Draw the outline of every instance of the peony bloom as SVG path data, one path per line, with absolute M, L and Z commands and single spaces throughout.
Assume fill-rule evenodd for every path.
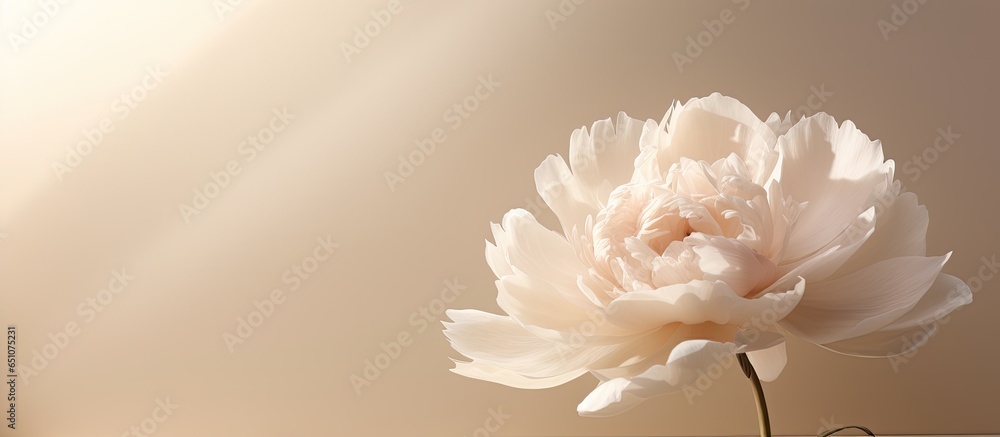
M 885 161 L 880 143 L 869 139 L 849 121 L 839 124 L 824 112 L 795 121 L 773 114 L 763 122 L 738 100 L 716 94 L 672 106 L 662 122 L 633 120 L 623 113 L 572 133 L 569 165 L 560 157 L 550 156 L 534 171 L 537 190 L 562 224 L 559 232 L 545 228 L 526 210 L 511 210 L 492 229 L 495 243 L 487 242 L 486 260 L 497 277 L 498 303 L 506 316 L 471 310 L 449 310 L 445 333 L 455 350 L 472 360 L 455 364 L 454 373 L 519 388 L 549 388 L 591 372 L 600 382 L 578 407 L 580 415 L 615 415 L 652 396 L 681 390 L 696 380 L 699 369 L 744 352 L 763 381 L 773 381 L 785 366 L 784 335 L 792 335 L 834 351 L 855 356 L 884 357 L 907 353 L 925 342 L 934 320 L 971 301 L 971 291 L 960 279 L 940 272 L 950 255 L 926 256 L 927 211 L 912 193 L 900 193 L 892 160 Z

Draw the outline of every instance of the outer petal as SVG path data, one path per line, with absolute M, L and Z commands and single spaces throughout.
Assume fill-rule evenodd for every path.
M 588 300 L 581 302 L 567 298 L 568 291 L 560 289 L 535 277 L 524 275 L 508 275 L 496 281 L 498 291 L 497 302 L 501 309 L 522 324 L 535 326 L 551 330 L 568 332 L 590 319 L 594 311 L 604 312 Z
M 766 125 L 771 128 L 774 133 L 779 137 L 785 134 L 794 125 L 797 120 L 793 120 L 791 111 L 788 111 L 783 118 L 776 113 L 771 113 L 765 122 Z
M 661 125 L 652 120 L 647 120 L 642 129 L 642 133 L 640 137 L 640 153 L 635 159 L 634 163 L 635 169 L 630 182 L 638 184 L 661 181 L 663 180 L 663 172 L 667 169 L 660 169 L 657 159 L 659 144 L 666 135 L 666 133 Z M 667 112 L 665 119 L 669 119 L 674 107 L 672 106 Z
M 910 311 L 894 322 L 872 333 L 863 336 L 822 345 L 836 352 L 850 355 L 872 357 L 883 357 L 907 354 L 924 344 L 929 338 L 935 334 L 939 326 L 948 322 L 950 313 L 956 309 L 972 302 L 972 292 L 964 282 L 953 276 L 945 274 L 940 274 L 918 304 Z
M 566 290 L 566 298 L 584 303 L 585 297 L 577 290 L 577 276 L 587 272 L 586 268 L 577 256 L 573 246 L 561 235 L 548 229 L 539 223 L 532 214 L 522 209 L 515 209 L 508 212 L 503 219 L 504 234 L 495 236 L 498 246 L 504 253 L 506 259 L 514 271 L 543 281 Z
M 817 344 L 826 344 L 867 334 L 889 325 L 914 307 L 934 282 L 950 254 L 939 257 L 903 257 L 882 261 L 852 274 L 810 284 L 809 288 L 797 306 L 780 324 L 798 337 Z
M 926 234 L 929 220 L 926 207 L 918 204 L 916 195 L 912 193 L 902 193 L 897 196 L 890 193 L 886 206 L 882 207 L 878 212 L 874 233 L 848 262 L 841 269 L 837 274 L 848 273 L 859 270 L 874 263 L 888 259 L 906 256 L 926 256 Z
M 570 167 L 584 188 L 595 193 L 600 200 L 606 199 L 612 189 L 630 180 L 634 171 L 634 163 L 640 152 L 640 140 L 644 125 L 642 121 L 630 118 L 626 113 L 620 111 L 615 122 L 609 118 L 595 122 L 589 132 L 585 129 L 578 129 L 571 135 L 570 150 Z
M 499 278 L 497 302 L 504 311 L 538 335 L 554 340 L 564 337 L 559 331 L 569 331 L 596 317 L 603 317 L 604 309 L 581 289 L 580 278 L 588 274 L 586 268 L 577 256 L 574 249 L 564 237 L 540 225 L 531 214 L 523 210 L 516 209 L 506 213 L 502 226 L 493 225 L 496 248 L 487 245 L 487 260 Z M 609 324 L 600 326 L 602 334 L 619 335 L 631 334 Z
M 616 415 L 627 411 L 639 404 L 646 399 L 632 394 L 629 389 L 634 385 L 628 378 L 616 378 L 601 382 L 577 407 L 578 414 L 587 417 L 607 417 Z
M 444 333 L 456 351 L 472 359 L 476 363 L 486 363 L 531 379 L 544 378 L 570 378 L 570 374 L 579 374 L 581 370 L 589 371 L 591 367 L 600 368 L 620 365 L 633 359 L 654 353 L 666 339 L 656 332 L 646 335 L 640 335 L 624 338 L 615 343 L 593 345 L 589 344 L 574 344 L 541 338 L 509 317 L 472 310 L 448 310 L 447 314 L 454 322 L 443 322 L 446 328 Z
M 506 252 L 502 247 L 505 243 L 507 238 L 506 233 L 497 223 L 491 223 L 491 227 L 494 237 L 495 244 L 486 241 L 486 247 L 485 256 L 488 264 L 497 278 L 513 274 L 514 272 L 507 257 Z
M 563 228 L 564 235 L 570 235 L 573 227 L 582 227 L 587 216 L 595 214 L 599 209 L 599 204 L 595 193 L 586 191 L 561 157 L 550 154 L 534 172 L 536 189 L 544 201 L 558 218 Z
M 737 348 L 734 343 L 725 343 L 703 340 L 690 340 L 681 343 L 674 348 L 665 364 L 655 365 L 636 377 L 630 379 L 618 378 L 601 383 L 578 407 L 578 413 L 583 416 L 603 417 L 619 414 L 633 407 L 643 400 L 651 397 L 681 390 L 686 385 L 693 384 L 699 376 L 698 371 L 703 370 L 714 364 L 732 366 Z
M 586 368 L 551 377 L 537 378 L 524 376 L 489 363 L 478 361 L 468 362 L 454 361 L 457 366 L 450 371 L 463 376 L 522 389 L 540 389 L 549 388 L 561 385 L 575 379 L 580 376 L 587 373 Z
M 779 320 L 785 317 L 798 303 L 802 299 L 805 283 L 803 279 L 791 290 L 779 293 L 769 293 L 753 299 L 749 299 L 739 296 L 723 282 L 712 282 L 697 280 L 686 284 L 678 284 L 651 290 L 629 292 L 618 298 L 608 306 L 608 320 L 617 325 L 637 331 L 642 331 L 677 322 L 692 325 L 707 323 L 740 325 L 753 322 L 755 317 L 759 319 L 765 313 L 773 320 Z
M 652 366 L 637 376 L 630 378 L 615 378 L 602 382 L 578 407 L 578 413 L 583 416 L 605 417 L 619 414 L 635 406 L 643 400 L 656 396 L 681 390 L 686 386 L 692 386 L 712 365 L 726 369 L 737 366 L 735 354 L 745 352 L 752 353 L 760 348 L 769 346 L 773 347 L 781 341 L 780 336 L 770 335 L 758 336 L 758 341 L 752 344 L 742 343 L 739 335 L 736 342 L 720 342 L 705 340 L 690 340 L 681 342 L 673 347 L 665 363 Z
M 640 154 L 639 142 L 643 127 L 643 122 L 630 118 L 624 113 L 619 113 L 616 123 L 609 119 L 597 121 L 589 132 L 586 128 L 578 129 L 572 134 L 570 144 L 570 166 L 562 159 L 556 156 L 549 156 L 535 171 L 536 190 L 559 219 L 565 235 L 569 235 L 574 226 L 581 227 L 588 215 L 596 214 L 612 189 L 628 181 L 633 175 L 636 157 Z
M 764 123 L 747 107 L 735 99 L 715 93 L 707 97 L 690 100 L 679 108 L 675 108 L 667 126 L 668 135 L 664 136 L 659 149 L 657 158 L 659 167 L 663 172 L 683 157 L 698 161 L 714 162 L 733 154 L 746 158 L 755 182 L 761 184 L 770 174 L 771 169 L 767 164 L 766 155 L 771 154 L 777 138 L 773 131 Z
M 472 310 L 448 310 L 447 315 L 455 322 L 444 322 L 446 328 L 444 332 L 455 350 L 477 362 L 487 363 L 524 376 L 534 378 L 546 378 L 557 377 L 581 370 L 585 370 L 590 363 L 602 357 L 608 348 L 580 348 L 560 350 L 557 343 L 539 338 L 508 317 Z
M 777 141 L 780 157 L 779 168 L 776 173 L 785 195 L 797 201 L 807 201 L 808 205 L 798 217 L 790 235 L 784 254 L 784 260 L 798 260 L 815 253 L 844 231 L 858 214 L 874 205 L 891 188 L 892 162 L 884 163 L 880 142 L 871 140 L 847 120 L 839 127 L 831 116 L 820 113 L 799 122 Z
M 844 264 L 848 262 L 873 233 L 875 225 L 875 208 L 873 207 L 860 214 L 844 232 L 811 256 L 800 261 L 779 266 L 778 272 L 783 274 L 781 278 L 777 280 L 760 294 L 786 289 L 789 283 L 796 281 L 802 276 L 812 282 L 817 282 L 825 279 L 837 272 Z
M 770 382 L 775 380 L 783 370 L 787 362 L 786 347 L 784 342 L 774 346 L 763 350 L 748 352 L 747 355 L 754 367 L 759 379 L 765 382 Z

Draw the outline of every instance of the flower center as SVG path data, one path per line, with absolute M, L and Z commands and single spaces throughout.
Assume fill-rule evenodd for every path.
M 767 192 L 748 177 L 746 168 L 738 157 L 733 155 L 710 165 L 703 161 L 682 160 L 670 168 L 662 180 L 645 183 L 630 183 L 620 186 L 611 193 L 605 207 L 594 217 L 588 240 L 592 243 L 592 258 L 588 257 L 594 272 L 610 282 L 621 291 L 656 288 L 697 279 L 708 279 L 699 267 L 699 258 L 694 249 L 708 240 L 691 236 L 697 233 L 734 240 L 748 252 L 770 259 L 771 241 L 775 228 Z

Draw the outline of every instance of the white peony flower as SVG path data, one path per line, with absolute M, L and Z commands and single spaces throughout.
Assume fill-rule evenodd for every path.
M 739 101 L 716 94 L 673 106 L 662 122 L 633 120 L 623 113 L 572 133 L 569 165 L 561 157 L 549 156 L 535 171 L 536 188 L 561 222 L 562 232 L 549 231 L 525 210 L 511 210 L 492 228 L 495 244 L 487 242 L 486 259 L 497 277 L 498 303 L 507 316 L 472 310 L 449 310 L 445 333 L 455 350 L 472 360 L 457 363 L 454 373 L 519 388 L 549 388 L 591 372 L 601 383 L 578 407 L 580 415 L 615 415 L 652 396 L 677 391 L 694 382 L 700 369 L 745 352 L 762 381 L 772 381 L 785 365 L 784 334 L 790 334 L 843 354 L 878 357 L 900 355 L 922 345 L 930 322 L 971 301 L 971 291 L 960 279 L 939 272 L 950 256 L 925 256 L 928 213 L 913 193 L 900 193 L 893 162 L 884 160 L 880 142 L 871 140 L 849 121 L 840 124 L 823 112 L 796 122 L 772 114 L 764 123 Z

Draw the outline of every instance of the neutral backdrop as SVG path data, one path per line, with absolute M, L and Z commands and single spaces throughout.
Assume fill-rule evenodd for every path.
M 636 118 L 659 120 L 672 101 L 720 92 L 738 98 L 763 118 L 772 112 L 825 113 L 852 120 L 896 161 L 898 179 L 930 209 L 929 253 L 955 252 L 945 272 L 970 280 L 976 301 L 946 319 L 930 343 L 902 361 L 849 358 L 792 340 L 783 377 L 766 385 L 775 433 L 809 435 L 838 424 L 865 424 L 878 433 L 1000 433 L 997 410 L 1000 310 L 993 260 L 1000 250 L 997 195 L 1000 1 L 700 1 L 696 2 L 354 1 L 205 0 L 68 2 L 3 0 L 0 78 L 0 323 L 18 327 L 17 432 L 0 431 L 11 436 L 118 436 L 137 426 L 160 436 L 483 435 L 489 423 L 492 435 L 744 435 L 756 432 L 754 406 L 747 382 L 735 365 L 692 401 L 679 394 L 654 399 L 618 418 L 578 418 L 574 407 L 597 383 L 590 375 L 552 390 L 523 391 L 450 374 L 454 353 L 440 330 L 443 307 L 496 310 L 494 280 L 482 255 L 490 224 L 512 208 L 528 208 L 553 225 L 534 191 L 532 171 L 548 154 L 566 153 L 572 130 L 623 111 Z M 960 136 L 946 148 L 934 149 L 935 139 L 948 130 Z M 416 142 L 436 135 L 440 141 L 422 153 Z M 243 144 L 249 135 L 264 138 L 259 150 Z M 266 302 L 275 288 L 283 294 L 272 310 Z M 365 376 L 367 359 L 385 368 Z M 456 118 L 455 103 L 476 109 Z M 336 245 L 330 257 L 317 238 Z M 222 176 L 232 160 L 240 173 Z M 408 346 L 393 349 L 401 334 Z

